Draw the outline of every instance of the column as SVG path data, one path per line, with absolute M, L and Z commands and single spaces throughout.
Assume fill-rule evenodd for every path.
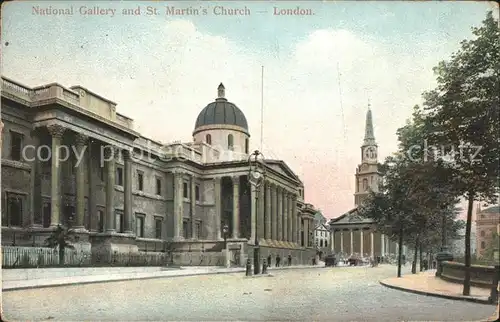
M 287 201 L 288 202 L 287 215 L 288 219 L 287 224 L 288 229 L 287 236 L 287 241 L 291 243 L 293 242 L 293 195 L 289 193 Z
M 83 159 L 77 160 L 76 169 L 76 225 L 75 229 L 85 229 L 84 223 L 85 209 L 85 163 Z M 77 155 L 83 157 L 87 141 L 87 137 L 79 133 L 76 136 L 75 145 L 76 143 L 76 150 Z
M 94 148 L 93 140 L 91 137 L 88 141 L 87 149 L 88 149 L 87 167 L 88 169 L 88 201 L 89 205 L 88 214 L 88 229 L 92 232 L 97 232 L 97 220 L 96 215 L 97 217 L 96 209 L 95 188 L 95 174 L 97 171 L 95 168 L 95 164 L 93 146 Z
M 287 242 L 288 240 L 288 195 L 287 191 L 283 190 L 283 237 L 283 241 Z
M 278 240 L 277 233 L 277 211 L 278 213 L 277 206 L 277 188 L 278 187 L 273 184 L 271 188 L 271 217 L 272 225 L 271 230 L 272 228 L 272 234 L 271 239 L 274 240 Z
M 190 237 L 191 239 L 195 239 L 197 237 L 195 231 L 195 226 L 196 222 L 195 218 L 196 208 L 196 183 L 194 175 L 191 175 L 190 186 Z
M 353 255 L 354 252 L 353 249 L 354 251 L 353 246 L 353 229 L 349 229 L 350 233 L 350 255 Z
M 250 244 L 254 244 L 257 232 L 256 230 L 257 210 L 257 201 L 256 203 L 257 190 L 255 186 L 251 184 L 251 235 L 251 239 Z
M 240 177 L 238 176 L 234 176 L 233 178 L 232 176 L 233 190 L 233 205 L 232 232 L 232 237 L 236 239 L 237 238 L 239 238 L 240 215 L 239 211 L 240 211 L 239 203 L 240 181 Z
M 264 239 L 265 235 L 264 236 L 265 230 L 265 187 L 264 182 L 261 182 L 261 183 L 258 188 L 258 194 L 257 223 L 256 222 L 257 228 L 257 236 L 259 240 Z
M 381 233 L 381 255 L 382 257 L 385 256 L 385 241 L 384 234 Z
M 308 219 L 304 219 L 303 221 L 304 225 L 303 231 L 304 239 L 304 247 L 309 247 L 309 230 Z
M 30 197 L 29 210 L 30 218 L 29 222 L 30 226 L 38 227 L 42 226 L 43 222 L 42 213 L 42 198 L 41 175 L 41 166 L 40 161 L 36 154 L 36 150 L 33 150 L 32 154 L 29 156 L 33 158 L 31 165 L 30 178 Z M 33 144 L 37 149 L 40 145 L 40 141 L 37 134 L 34 130 L 32 133 L 32 140 Z
M 364 255 L 364 233 L 362 227 L 360 230 L 360 256 L 363 257 Z
M 373 259 L 374 257 L 374 235 L 373 231 L 370 231 L 370 255 Z
M 282 242 L 283 238 L 283 224 L 282 220 L 283 216 L 283 191 L 281 187 L 277 187 L 277 240 Z
M 292 242 L 294 243 L 298 243 L 299 238 L 299 234 L 300 230 L 298 228 L 298 220 L 296 204 L 296 194 L 292 195 Z
M 216 177 L 215 179 L 214 177 L 214 195 L 215 217 L 216 240 L 220 240 L 222 239 L 221 234 L 221 179 L 220 177 Z M 182 218 L 181 220 L 181 226 L 182 224 Z
M 61 170 L 60 163 L 59 148 L 61 144 L 63 134 L 65 130 L 61 125 L 53 124 L 55 125 L 49 125 L 47 128 L 51 136 L 52 145 L 51 150 L 51 222 L 50 226 L 54 227 L 60 225 L 60 211 L 61 201 L 60 184 Z
M 344 251 L 344 243 L 343 228 L 340 232 L 340 251 L 343 255 Z
M 266 196 L 265 201 L 265 231 L 265 239 L 270 240 L 272 239 L 271 229 L 272 225 L 271 223 L 272 221 L 272 209 L 271 204 L 272 206 L 271 193 L 271 186 L 269 182 L 266 182 L 265 187 L 265 192 Z
M 105 228 L 107 233 L 111 233 L 115 232 L 115 221 L 116 219 L 114 206 L 115 184 L 115 159 L 117 155 L 115 148 L 106 147 L 105 151 L 105 155 L 106 161 L 105 165 L 106 179 L 106 203 Z
M 173 225 L 174 231 L 174 241 L 180 241 L 184 239 L 183 236 L 183 173 L 179 172 L 174 172 L 174 221 Z
M 335 252 L 335 230 L 333 229 L 331 229 L 330 236 L 330 249 L 334 254 Z
M 132 219 L 132 166 L 131 155 L 132 151 L 124 150 L 122 154 L 124 161 L 124 222 L 124 233 L 129 234 L 133 234 Z

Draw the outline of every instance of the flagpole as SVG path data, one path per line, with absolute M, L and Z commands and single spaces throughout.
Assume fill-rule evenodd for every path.
M 262 153 L 263 145 L 263 129 L 264 111 L 264 98 L 263 93 L 264 85 L 263 81 L 264 75 L 264 66 L 262 66 L 261 81 L 261 125 L 261 135 L 260 150 Z

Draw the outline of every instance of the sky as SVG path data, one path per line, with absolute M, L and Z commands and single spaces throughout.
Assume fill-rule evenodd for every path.
M 419 2 L 243 1 L 233 2 L 213 1 L 193 2 L 189 1 L 149 2 L 120 1 L 106 2 L 25 1 L 2 4 L 2 75 L 32 87 L 56 81 L 65 86 L 81 85 L 117 103 L 117 111 L 134 119 L 136 129 L 147 137 L 164 142 L 181 141 L 190 143 L 197 114 L 216 97 L 219 83 L 224 83 L 228 100 L 236 104 L 246 115 L 251 136 L 250 149 L 260 149 L 266 158 L 283 159 L 305 183 L 305 199 L 323 212 L 326 218 L 337 217 L 354 207 L 354 172 L 359 161 L 368 101 L 373 112 L 374 130 L 381 160 L 397 149 L 396 131 L 411 115 L 413 105 L 422 103 L 421 93 L 436 86 L 432 68 L 458 50 L 460 41 L 472 38 L 471 27 L 480 25 L 489 10 L 497 11 L 491 2 Z M 166 6 L 199 9 L 200 15 L 166 15 Z M 300 16 L 274 15 L 275 9 L 309 9 L 314 15 Z M 37 9 L 73 9 L 73 15 L 37 15 Z M 250 14 L 237 16 L 214 15 L 224 9 L 247 8 Z M 83 11 L 94 8 L 115 10 L 113 15 L 88 15 Z M 264 117 L 261 121 L 261 90 L 263 79 Z M 136 15 L 124 15 L 122 9 L 135 9 Z M 148 15 L 147 7 L 156 8 L 158 15 Z M 261 148 L 261 123 L 264 131 Z

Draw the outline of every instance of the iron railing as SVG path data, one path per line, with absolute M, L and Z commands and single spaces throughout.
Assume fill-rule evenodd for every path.
M 2 246 L 2 268 L 31 268 L 54 267 L 88 267 L 111 266 L 168 266 L 171 262 L 171 253 L 163 252 L 116 253 L 104 255 L 69 249 L 65 249 L 64 254 L 64 263 L 60 262 L 59 249 L 44 247 L 26 247 Z

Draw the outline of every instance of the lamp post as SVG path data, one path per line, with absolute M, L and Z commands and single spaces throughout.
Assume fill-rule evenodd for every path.
M 260 188 L 264 180 L 265 172 L 265 168 L 263 165 L 264 161 L 264 157 L 260 151 L 256 150 L 249 156 L 249 182 L 255 191 L 255 229 L 254 252 L 254 275 L 260 274 L 260 251 L 258 231 L 258 216 L 259 206 L 258 199 Z
M 450 206 L 443 205 L 445 206 L 441 207 L 443 208 L 442 220 L 441 225 L 442 225 L 441 230 L 441 251 L 436 254 L 437 270 L 435 275 L 437 276 L 441 276 L 442 272 L 442 262 L 445 261 L 452 261 L 453 259 L 453 255 L 449 250 L 447 243 L 446 226 L 447 222 L 446 217 L 447 213 L 446 208 Z

